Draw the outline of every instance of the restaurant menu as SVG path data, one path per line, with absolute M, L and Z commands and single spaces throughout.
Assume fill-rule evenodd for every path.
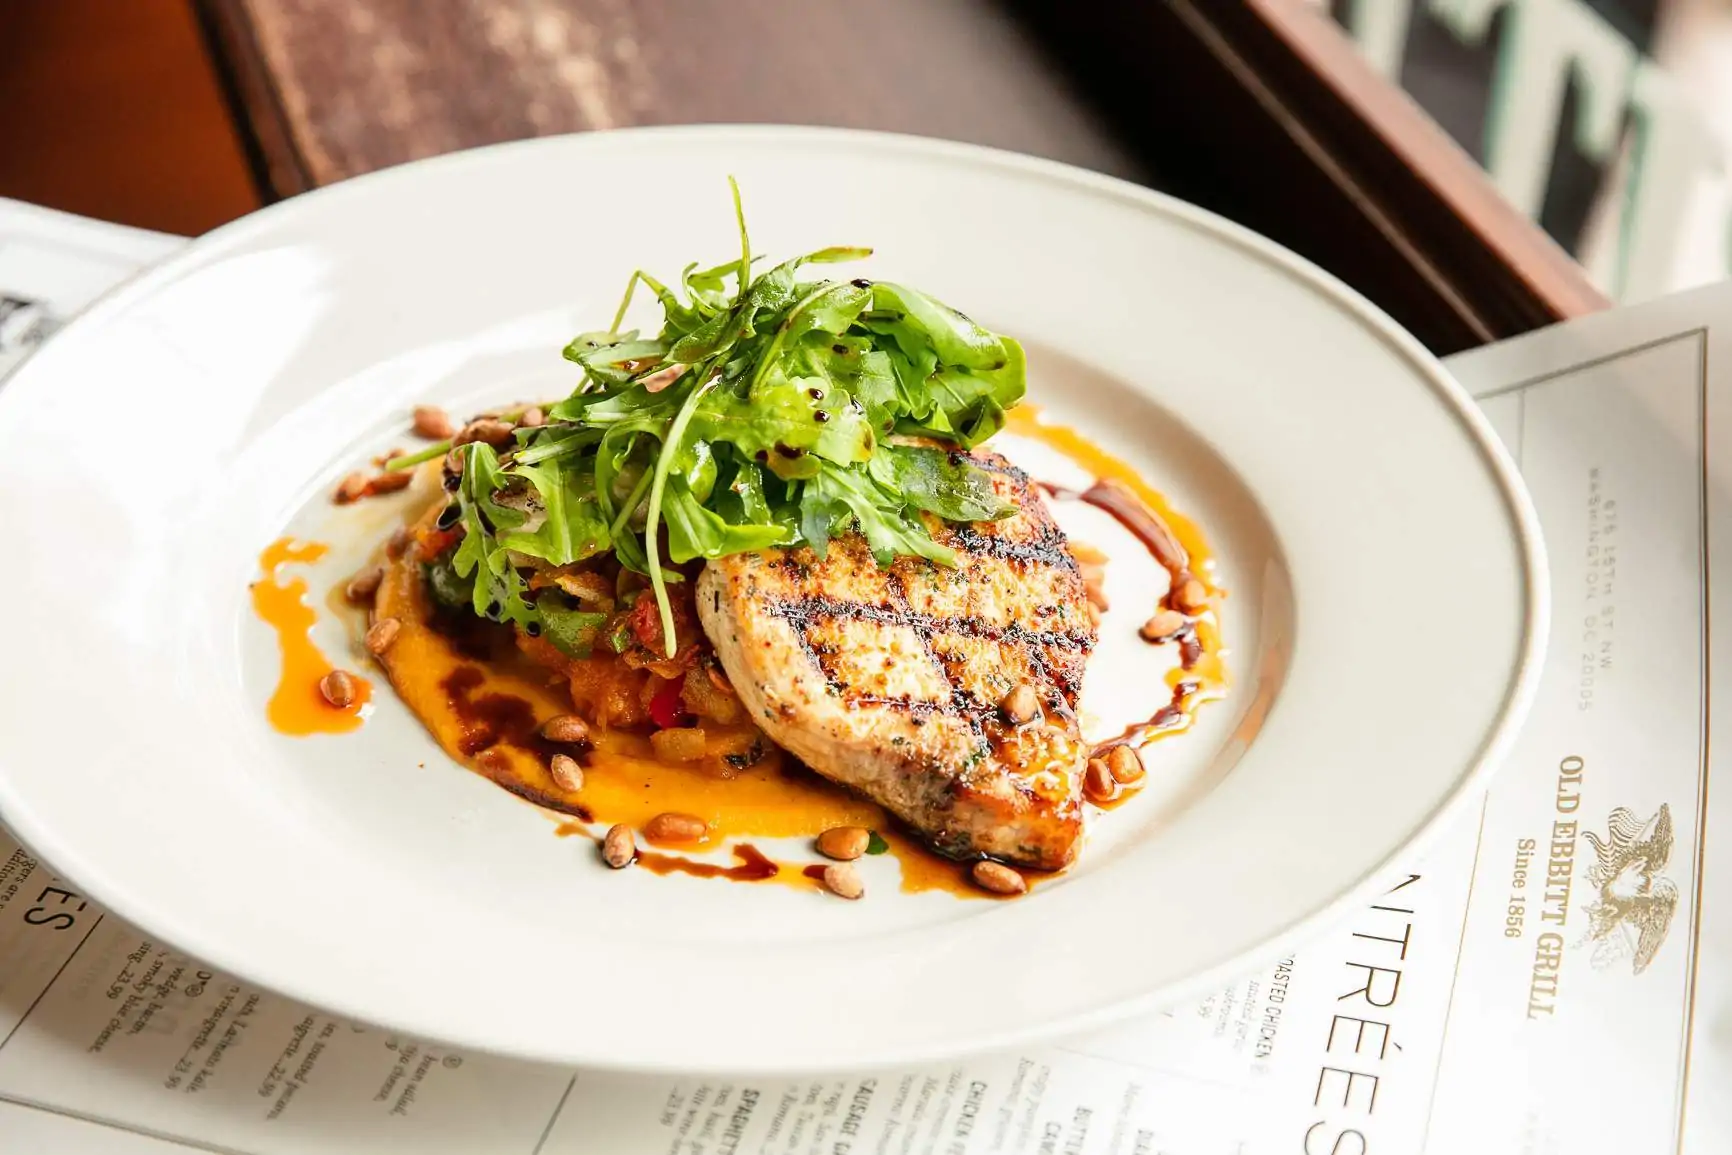
M 1081 1038 L 934 1067 L 809 1080 L 655 1078 L 553 1068 L 457 1051 L 334 1018 L 217 973 L 108 915 L 0 830 L 0 1154 L 164 1155 L 191 1150 L 273 1155 L 487 1152 L 491 1155 L 1264 1155 L 1724 1155 L 1732 1143 L 1732 777 L 1711 791 L 1712 733 L 1732 730 L 1710 687 L 1732 683 L 1732 628 L 1712 633 L 1716 596 L 1732 578 L 1732 284 L 1569 323 L 1451 361 L 1524 471 L 1547 536 L 1555 590 L 1550 651 L 1531 721 L 1489 794 L 1384 883 L 1378 898 L 1317 940 L 1294 943 L 1204 999 Z M 0 374 L 95 293 L 177 242 L 0 202 Z M 1474 629 L 1474 606 L 1437 606 Z

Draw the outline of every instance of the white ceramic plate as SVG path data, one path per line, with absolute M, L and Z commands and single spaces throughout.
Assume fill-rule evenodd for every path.
M 1101 176 L 980 149 L 833 131 L 706 127 L 543 140 L 419 163 L 297 198 L 217 231 L 101 302 L 48 345 L 0 395 L 0 519 L 9 542 L 0 577 L 0 818 L 116 914 L 239 976 L 349 1016 L 461 1045 L 601 1068 L 783 1072 L 928 1060 L 1058 1034 L 1162 1005 L 1366 899 L 1389 860 L 1476 792 L 1508 743 L 1537 674 L 1547 593 L 1535 521 L 1509 464 L 1465 397 L 1421 347 L 1359 297 L 1280 249 L 1194 209 Z M 893 860 L 867 860 L 868 901 L 847 904 L 787 890 L 600 869 L 588 842 L 554 838 L 545 816 L 448 761 L 388 693 L 358 735 L 286 739 L 265 724 L 276 644 L 248 607 L 258 550 L 289 528 L 341 546 L 313 583 L 323 590 L 383 533 L 388 508 L 336 514 L 326 498 L 336 478 L 400 437 L 407 408 L 429 398 L 463 409 L 571 388 L 560 346 L 576 331 L 605 326 L 629 270 L 726 259 L 735 244 L 725 177 L 740 178 L 756 250 L 781 256 L 836 243 L 877 246 L 863 272 L 919 285 L 1029 346 L 1032 399 L 1134 464 L 1214 538 L 1236 689 L 1188 737 L 1158 746 L 1154 788 L 1097 823 L 1080 867 L 1015 904 L 897 893 Z M 1108 643 L 1090 668 L 1085 701 L 1101 716 L 1146 709 L 1159 685 L 1143 647 Z M 1112 570 L 1123 636 L 1153 603 L 1155 575 L 1128 562 Z M 1106 545 L 1113 528 L 1085 518 L 1072 527 Z M 318 635 L 329 653 L 350 645 L 337 622 Z

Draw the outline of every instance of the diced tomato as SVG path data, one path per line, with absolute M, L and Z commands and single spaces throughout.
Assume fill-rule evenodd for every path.
M 685 714 L 681 697 L 682 682 L 676 679 L 664 682 L 656 691 L 649 704 L 649 712 L 652 720 L 659 728 L 668 729 L 679 727 L 687 721 L 689 716 Z
M 674 585 L 668 591 L 677 652 L 670 658 L 667 654 L 659 608 L 650 593 L 642 593 L 625 615 L 623 621 L 634 644 L 626 650 L 627 662 L 634 666 L 650 668 L 661 677 L 676 679 L 697 664 L 704 641 L 691 600 L 690 581 Z
M 629 613 L 630 627 L 638 642 L 645 649 L 658 652 L 663 650 L 665 643 L 658 604 L 652 596 L 645 595 L 639 597 Z
M 441 530 L 428 526 L 419 530 L 416 535 L 416 547 L 418 555 L 423 561 L 431 561 L 442 556 L 461 540 L 462 532 L 456 528 Z

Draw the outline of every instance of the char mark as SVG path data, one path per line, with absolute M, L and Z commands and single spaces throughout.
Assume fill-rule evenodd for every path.
M 973 617 L 938 618 L 911 611 L 899 595 L 895 606 L 886 606 L 818 597 L 767 603 L 764 611 L 787 622 L 811 664 L 824 675 L 828 688 L 839 698 L 855 706 L 874 706 L 904 713 L 917 725 L 940 714 L 965 722 L 979 737 L 986 738 L 988 724 L 999 721 L 999 704 L 981 700 L 957 682 L 951 660 L 932 647 L 934 637 L 948 635 L 1016 645 L 1026 653 L 1034 670 L 1062 696 L 1066 713 L 1080 694 L 1079 662 L 1065 660 L 1066 655 L 1088 653 L 1089 638 L 1081 632 L 1029 630 L 1015 623 L 997 627 Z M 812 640 L 811 627 L 825 620 L 861 620 L 889 627 L 902 626 L 914 632 L 943 674 L 949 689 L 948 700 L 910 699 L 863 693 L 834 672 L 835 647 Z
M 1075 560 L 1067 547 L 1063 534 L 1054 524 L 1044 525 L 1040 536 L 1033 540 L 1020 540 L 981 532 L 972 523 L 955 526 L 945 543 L 960 552 L 976 557 L 1046 566 L 1073 571 L 1077 569 Z
M 912 610 L 822 597 L 770 601 L 763 608 L 766 613 L 786 621 L 803 635 L 810 626 L 825 619 L 862 620 L 888 626 L 904 626 L 927 638 L 947 634 L 1026 646 L 1042 646 L 1062 650 L 1086 652 L 1091 643 L 1086 633 L 1072 630 L 1031 630 L 1015 622 L 998 627 L 975 617 L 936 617 L 917 613 Z

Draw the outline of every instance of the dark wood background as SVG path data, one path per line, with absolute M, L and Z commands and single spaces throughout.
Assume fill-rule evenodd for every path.
M 1563 251 L 1501 201 L 1471 160 L 1410 101 L 1370 72 L 1328 19 L 1289 0 L 750 0 L 0 0 L 0 108 L 9 136 L 0 152 L 0 193 L 145 226 L 195 234 L 261 203 L 386 166 L 469 146 L 553 133 L 686 122 L 794 122 L 866 127 L 971 141 L 1066 161 L 1152 185 L 1238 220 L 1313 259 L 1368 295 L 1439 352 L 1451 352 L 1605 305 Z
M 224 58 L 232 64 L 249 121 L 260 130 L 273 188 L 286 194 L 385 166 L 490 142 L 563 132 L 694 122 L 794 122 L 901 131 L 1006 147 L 1131 177 L 1149 177 L 1074 90 L 1065 70 L 997 0 L 440 0 L 205 0 Z

